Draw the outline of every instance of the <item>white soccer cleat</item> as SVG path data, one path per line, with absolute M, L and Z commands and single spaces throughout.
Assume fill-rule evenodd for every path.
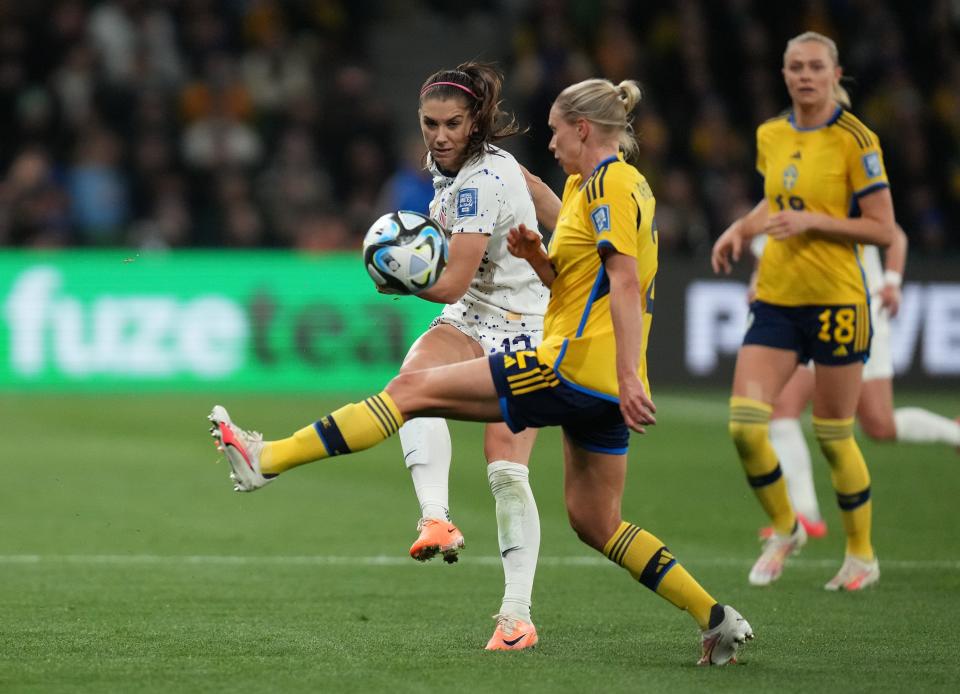
M 248 432 L 233 424 L 228 413 L 224 407 L 216 405 L 208 417 L 212 424 L 210 431 L 217 444 L 218 449 L 224 453 L 232 470 L 230 477 L 234 484 L 234 492 L 252 492 L 270 483 L 276 476 L 265 477 L 260 471 L 260 454 L 264 445 L 262 435 L 257 432 Z
M 825 584 L 824 588 L 829 591 L 856 591 L 861 590 L 878 582 L 880 577 L 879 563 L 875 557 L 871 563 L 850 555 L 846 555 L 840 570 L 835 577 Z
M 798 522 L 793 533 L 786 535 L 775 533 L 766 540 L 761 554 L 750 571 L 749 578 L 749 584 L 756 586 L 765 586 L 777 580 L 780 576 L 787 558 L 792 555 L 797 554 L 807 541 L 807 535 L 802 523 Z
M 754 633 L 749 623 L 732 607 L 723 605 L 724 618 L 717 626 L 703 631 L 701 639 L 702 649 L 702 654 L 697 664 L 706 666 L 713 665 L 723 665 L 731 662 L 735 663 L 737 650 L 747 641 L 754 639 Z

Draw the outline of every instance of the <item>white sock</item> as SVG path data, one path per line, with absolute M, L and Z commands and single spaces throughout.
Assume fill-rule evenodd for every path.
M 504 570 L 505 590 L 500 612 L 527 622 L 531 621 L 530 612 L 532 590 L 540 543 L 540 524 L 538 511 L 529 482 L 529 471 L 526 466 L 512 462 L 500 460 L 488 464 L 488 477 L 492 493 L 495 499 L 499 546 Z
M 897 441 L 903 442 L 926 443 L 943 443 L 955 446 L 960 446 L 960 423 L 929 411 L 920 408 L 908 407 L 895 409 L 894 414 Z
M 810 520 L 816 522 L 822 519 L 817 499 L 813 478 L 810 453 L 799 420 L 791 418 L 772 419 L 769 426 L 769 434 L 788 488 L 788 493 L 795 510 Z
M 399 434 L 406 464 L 410 471 L 423 518 L 449 519 L 448 480 L 452 452 L 449 432 L 446 421 L 441 418 L 419 418 L 410 420 L 401 426 Z

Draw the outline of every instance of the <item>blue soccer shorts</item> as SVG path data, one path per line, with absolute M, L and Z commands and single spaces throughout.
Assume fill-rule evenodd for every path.
M 743 341 L 743 345 L 758 345 L 791 350 L 797 353 L 799 362 L 804 363 L 812 359 L 817 364 L 835 366 L 868 361 L 872 332 L 869 304 L 806 306 L 782 306 L 754 300 L 750 308 L 750 322 Z
M 540 363 L 534 350 L 494 354 L 488 358 L 504 421 L 515 434 L 529 427 L 561 426 L 566 435 L 578 446 L 589 451 L 610 454 L 624 454 L 628 451 L 629 432 L 616 401 L 595 396 L 558 376 L 551 367 Z

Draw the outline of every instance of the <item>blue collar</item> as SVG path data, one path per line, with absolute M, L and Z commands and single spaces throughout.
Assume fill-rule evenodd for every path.
M 581 189 L 585 186 L 587 181 L 602 167 L 608 164 L 619 160 L 621 155 L 617 154 L 606 158 L 597 164 L 593 171 L 587 177 L 583 179 L 580 188 Z
M 838 105 L 835 111 L 826 123 L 818 126 L 808 127 L 799 127 L 796 123 L 794 111 L 791 111 L 788 117 L 788 121 L 794 129 L 800 132 L 812 131 L 827 127 L 835 123 L 839 119 L 843 112 L 843 108 Z

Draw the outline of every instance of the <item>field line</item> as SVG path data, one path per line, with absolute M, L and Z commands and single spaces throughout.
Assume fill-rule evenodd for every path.
M 0 554 L 0 565 L 59 564 L 128 566 L 145 565 L 179 566 L 192 565 L 356 566 L 361 567 L 384 566 L 417 567 L 418 563 L 405 556 L 386 556 L 293 555 L 289 556 L 195 555 L 111 554 L 86 555 L 82 554 Z M 880 562 L 883 569 L 909 570 L 928 569 L 960 571 L 960 559 L 884 559 Z M 541 556 L 538 563 L 542 567 L 580 567 L 613 566 L 607 559 L 597 556 Z M 697 557 L 685 562 L 691 567 L 725 566 L 750 567 L 756 559 L 743 557 Z M 816 559 L 792 558 L 789 565 L 800 568 L 831 568 L 837 565 L 838 559 Z M 465 556 L 461 560 L 466 565 L 500 566 L 500 558 L 496 556 Z

